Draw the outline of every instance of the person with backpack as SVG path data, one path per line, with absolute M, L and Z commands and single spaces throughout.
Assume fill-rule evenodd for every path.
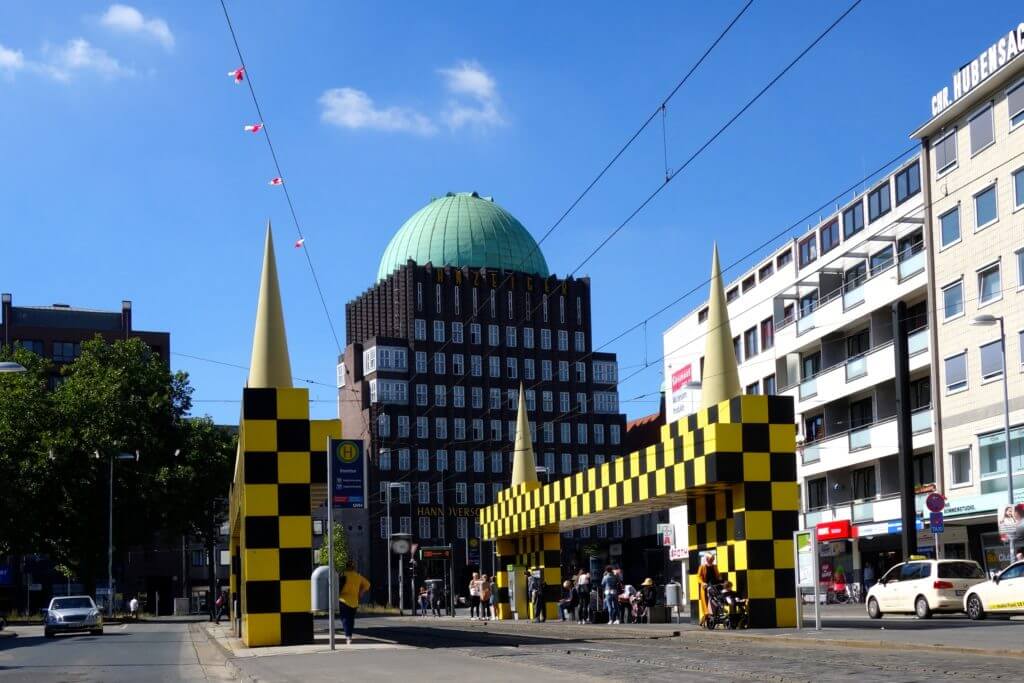
M 542 570 L 538 568 L 533 568 L 528 579 L 527 589 L 534 612 L 533 619 L 533 623 L 541 623 L 546 621 L 546 607 L 544 597 L 544 586 L 542 576 Z
M 339 602 L 340 614 L 347 644 L 351 644 L 356 614 L 361 598 L 371 588 L 368 580 L 356 571 L 354 561 L 350 560 L 346 563 L 345 570 L 339 578 Z
M 622 590 L 622 585 L 621 581 L 614 571 L 611 565 L 607 565 L 601 583 L 602 590 L 604 591 L 604 603 L 608 613 L 608 624 L 620 624 L 619 612 L 618 597 Z

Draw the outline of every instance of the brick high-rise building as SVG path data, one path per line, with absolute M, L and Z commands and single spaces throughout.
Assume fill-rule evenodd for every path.
M 620 455 L 626 419 L 619 411 L 616 355 L 592 351 L 590 280 L 552 276 L 537 243 L 517 220 L 489 198 L 472 193 L 451 194 L 434 200 L 410 218 L 393 238 L 382 259 L 376 284 L 346 305 L 346 349 L 339 365 L 339 409 L 346 437 L 364 439 L 370 458 L 368 510 L 345 512 L 352 553 L 381 597 L 387 592 L 387 485 L 394 483 L 391 502 L 394 533 L 407 533 L 420 545 L 454 544 L 456 575 L 476 569 L 493 573 L 493 549 L 481 545 L 477 514 L 510 480 L 518 391 L 523 385 L 541 480 L 561 477 Z M 622 524 L 618 523 L 576 532 L 577 543 L 563 542 L 566 565 L 587 561 L 579 547 L 588 546 L 586 555 L 604 555 L 621 548 Z

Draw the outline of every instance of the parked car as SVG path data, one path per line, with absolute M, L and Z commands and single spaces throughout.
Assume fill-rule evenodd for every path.
M 984 619 L 990 613 L 1003 615 L 1024 614 L 1024 561 L 1016 561 L 989 580 L 975 585 L 967 593 L 964 598 L 964 608 L 970 618 L 976 620 Z
M 933 613 L 944 612 L 961 612 L 964 608 L 964 598 L 970 588 L 986 579 L 984 572 L 979 563 L 968 560 L 923 560 L 914 560 L 894 566 L 868 591 L 866 607 L 869 618 L 878 619 L 885 613 L 913 613 L 922 619 L 930 618 Z
M 101 635 L 103 631 L 103 617 L 92 598 L 88 596 L 53 597 L 45 614 L 44 629 L 44 635 L 48 638 L 53 638 L 57 632 L 88 631 L 95 635 Z

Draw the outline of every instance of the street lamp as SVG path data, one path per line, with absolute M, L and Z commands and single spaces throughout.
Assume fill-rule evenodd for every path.
M 541 466 L 539 465 L 534 467 L 537 474 L 541 474 L 542 473 L 546 475 L 546 479 L 547 483 L 550 483 L 550 473 L 551 475 L 550 469 L 546 466 Z
M 4 361 L 0 363 L 0 374 L 11 373 L 24 373 L 28 371 L 24 366 L 12 361 Z
M 1004 317 L 987 314 L 983 314 L 974 317 L 970 324 L 976 326 L 991 326 L 998 323 L 1000 331 L 1000 343 L 1002 371 L 1004 422 L 1004 443 L 1006 459 L 1006 466 L 1008 497 L 1009 505 L 1014 506 L 1013 468 L 1010 447 L 1008 390 L 1008 375 L 1004 321 Z M 1009 537 L 1009 553 L 1011 562 L 1014 556 L 1014 539 L 1012 533 Z
M 388 606 L 393 607 L 392 566 L 392 552 L 391 548 L 393 531 L 391 511 L 391 491 L 395 488 L 401 489 L 404 483 L 396 482 L 389 482 L 386 491 L 387 519 L 387 525 L 388 529 L 387 538 L 387 559 L 388 587 Z
M 113 484 L 114 460 L 125 461 L 133 460 L 138 462 L 140 455 L 138 450 L 134 454 L 124 453 L 109 456 L 109 496 L 108 521 L 108 616 L 112 616 L 113 612 L 113 604 L 114 598 L 112 572 L 112 565 L 113 543 L 112 535 L 113 523 Z M 101 458 L 99 451 L 97 449 L 94 453 L 96 460 Z

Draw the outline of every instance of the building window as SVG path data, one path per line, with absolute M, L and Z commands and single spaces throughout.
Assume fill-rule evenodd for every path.
M 603 361 L 593 361 L 593 379 L 595 383 L 609 384 L 613 384 L 617 382 L 617 365 L 615 362 Z
M 513 326 L 506 326 L 506 346 L 510 348 L 515 348 L 517 345 L 517 341 L 516 328 Z
M 1001 376 L 1003 372 L 1003 364 L 1001 342 L 999 340 L 979 346 L 980 353 L 981 375 L 983 380 L 991 379 Z
M 536 410 L 536 395 L 535 390 L 529 389 L 525 391 L 525 397 L 526 407 L 528 411 L 532 412 Z
M 544 422 L 543 425 L 543 439 L 545 443 L 554 443 L 554 430 L 552 422 Z
M 542 391 L 542 407 L 543 411 L 548 412 L 553 412 L 553 392 L 549 391 Z
M 728 304 L 738 299 L 739 295 L 739 291 L 737 287 L 734 287 L 726 292 L 726 298 Z
M 80 344 L 73 342 L 54 341 L 53 344 L 53 354 L 52 359 L 57 362 L 71 362 L 80 355 Z
M 425 449 L 417 449 L 417 470 L 421 472 L 430 471 L 429 455 L 429 451 Z
M 489 294 L 489 301 L 490 317 L 493 319 L 497 317 L 496 308 L 496 298 L 495 291 L 491 290 Z
M 816 236 L 812 235 L 799 244 L 800 264 L 800 268 L 805 267 L 817 259 L 817 245 Z
M 582 353 L 586 351 L 585 338 L 585 333 L 581 331 L 577 331 L 574 335 L 575 351 Z
M 1016 171 L 1013 175 L 1014 191 L 1014 206 L 1016 210 L 1024 206 L 1024 169 Z
M 1020 82 L 1007 91 L 1007 98 L 1008 112 L 1011 129 L 1024 122 L 1024 82 Z
M 452 359 L 452 364 L 453 374 L 460 376 L 464 374 L 464 358 L 462 354 L 453 354 Z
M 998 219 L 996 185 L 994 184 L 975 195 L 974 198 L 976 225 L 975 231 L 979 231 L 993 223 Z
M 551 330 L 543 327 L 540 331 L 541 350 L 551 350 Z
M 434 390 L 434 405 L 437 406 L 442 407 L 446 406 L 446 401 L 447 393 L 445 385 L 435 385 Z
M 963 284 L 961 280 L 942 288 L 943 304 L 943 315 L 945 321 L 963 314 Z
M 462 322 L 455 321 L 457 322 L 452 322 L 452 342 L 460 344 L 464 342 L 464 327 Z
M 507 371 L 507 375 L 509 379 L 518 379 L 518 359 L 511 357 L 506 359 Z
M 981 111 L 973 116 L 969 122 L 969 128 L 971 151 L 972 155 L 976 154 L 994 142 L 992 105 L 990 103 Z
M 446 366 L 445 355 L 442 353 L 435 353 L 433 357 L 434 359 L 434 373 L 438 375 L 444 375 L 446 371 Z
M 458 441 L 464 441 L 466 437 L 466 427 L 464 418 L 454 418 L 453 423 L 454 439 Z
M 421 504 L 429 504 L 430 500 L 430 482 L 422 481 L 417 483 L 417 502 Z
M 951 486 L 958 486 L 969 485 L 972 480 L 972 474 L 971 451 L 970 447 L 956 450 L 950 452 L 950 468 Z
M 760 392 L 760 386 L 759 382 L 754 382 L 747 385 L 744 393 L 748 395 L 758 395 Z
M 481 356 L 477 355 L 471 355 L 471 375 L 474 377 L 482 377 L 482 360 Z
M 431 538 L 431 518 L 427 517 L 419 517 L 419 539 L 427 539 Z
M 546 294 L 541 296 L 542 302 L 542 319 L 543 323 L 548 323 L 549 312 L 548 301 L 548 297 Z
M 460 295 L 460 287 L 456 286 L 453 289 L 453 296 L 452 298 L 454 310 L 454 314 L 457 315 L 461 314 Z
M 398 431 L 398 438 L 408 438 L 409 434 L 409 416 L 405 415 L 397 415 Z
M 741 284 L 741 289 L 744 294 L 752 289 L 753 289 L 756 284 L 756 276 L 753 274 L 743 280 Z
M 605 442 L 605 430 L 603 424 L 593 424 L 594 438 L 594 443 L 597 445 L 603 445 Z
M 421 319 L 414 319 L 414 338 L 417 340 L 426 340 L 426 321 Z
M 561 468 L 563 474 L 570 474 L 572 470 L 571 454 L 567 453 L 563 453 L 561 456 Z
M 559 381 L 564 382 L 569 382 L 569 370 L 568 361 L 559 361 L 558 368 L 558 377 Z
M 834 220 L 820 229 L 821 253 L 826 254 L 840 244 L 838 220 Z
M 507 315 L 509 320 L 514 320 L 514 313 L 513 292 L 508 290 L 507 295 Z
M 456 519 L 457 525 L 457 537 L 461 539 L 467 538 L 468 534 L 468 518 L 464 517 L 459 517 Z
M 707 321 L 709 312 L 709 308 L 705 307 L 698 312 L 698 323 L 703 323 Z
M 966 351 L 949 357 L 944 360 L 945 381 L 947 393 L 950 393 L 966 389 L 968 385 L 967 370 L 967 362 Z
M 423 284 L 420 282 L 416 282 L 416 311 L 423 311 Z
M 559 351 L 568 351 L 568 332 L 565 330 L 559 330 L 557 337 L 558 342 L 557 346 Z
M 870 192 L 868 196 L 868 202 L 869 222 L 872 222 L 890 211 L 891 207 L 890 185 L 887 179 L 883 184 Z
M 621 440 L 621 426 L 617 424 L 613 424 L 609 426 L 610 442 L 613 445 L 619 445 Z
M 1000 299 L 1002 296 L 1000 271 L 999 264 L 997 263 L 978 271 L 978 293 L 979 307 L 987 303 Z
M 575 364 L 576 374 L 576 381 L 579 383 L 586 383 L 586 363 L 577 361 Z
M 572 444 L 571 433 L 571 424 L 567 423 L 560 423 L 560 442 L 563 444 Z
M 741 336 L 737 336 L 733 338 L 734 351 L 737 362 L 742 362 L 743 358 Z
M 500 337 L 500 333 L 498 325 L 493 325 L 488 325 L 488 342 L 490 346 L 495 347 L 499 345 Z
M 483 420 L 474 418 L 471 423 L 472 435 L 473 441 L 482 441 L 484 438 L 484 431 Z
M 776 257 L 776 268 L 780 269 L 792 261 L 792 249 L 788 249 L 780 254 Z
M 467 467 L 466 456 L 466 452 L 462 450 L 455 450 L 455 472 L 465 472 Z
M 463 505 L 467 503 L 467 482 L 456 482 L 456 504 Z M 460 518 L 458 519 L 462 520 L 465 518 Z
M 941 174 L 955 166 L 957 162 L 957 147 L 956 128 L 950 133 L 933 144 L 932 149 L 935 162 L 936 173 Z
M 416 384 L 416 406 L 428 406 L 428 386 L 424 384 Z
M 606 414 L 612 414 L 618 412 L 618 396 L 616 392 L 593 392 L 593 409 L 595 413 Z
M 409 449 L 399 449 L 398 468 L 401 471 L 408 471 L 410 468 L 411 457 Z
M 500 358 L 492 355 L 489 359 L 489 376 L 492 378 L 500 378 Z
M 764 352 L 774 347 L 774 324 L 772 316 L 760 322 L 760 332 L 761 348 Z
M 377 416 L 378 435 L 382 437 L 390 437 L 390 417 L 387 413 L 382 413 Z
M 920 192 L 920 181 L 919 162 L 916 161 L 895 175 L 896 191 L 896 202 L 897 206 L 901 204 L 908 199 Z
M 776 395 L 776 378 L 774 374 L 762 378 L 763 395 Z
M 527 349 L 534 349 L 534 329 L 528 327 L 522 329 L 523 341 L 523 347 Z
M 743 339 L 744 337 L 745 358 L 749 359 L 759 353 L 758 346 L 758 330 L 756 327 L 752 327 L 744 332 Z
M 524 379 L 529 380 L 535 380 L 535 363 L 534 359 L 530 358 L 524 358 L 523 361 L 523 369 Z
M 553 377 L 552 372 L 552 362 L 549 360 L 541 360 L 542 368 L 542 380 L 547 381 L 551 381 Z
M 893 247 L 890 245 L 871 255 L 869 260 L 870 272 L 872 276 L 876 275 L 886 270 L 894 264 Z
M 848 239 L 863 230 L 864 226 L 863 203 L 859 200 L 856 204 L 850 207 L 843 212 L 843 226 L 844 238 Z
M 877 494 L 877 490 L 875 470 L 873 466 L 853 470 L 851 473 L 851 480 L 854 500 L 860 500 L 874 498 Z
M 421 351 L 417 351 L 415 354 L 415 367 L 416 373 L 421 373 L 425 374 L 427 371 L 427 356 L 426 352 Z
M 758 274 L 758 281 L 763 282 L 771 276 L 774 272 L 774 265 L 772 262 L 768 262 L 759 269 Z
M 501 420 L 495 419 L 490 421 L 490 437 L 492 441 L 500 441 L 501 439 L 502 429 Z
M 578 423 L 577 426 L 577 443 L 582 444 L 586 444 L 588 441 L 588 434 L 589 430 L 587 425 L 584 423 Z
M 501 410 L 501 390 L 498 388 L 489 388 L 489 410 Z
M 1003 430 L 979 437 L 979 457 L 980 471 L 982 479 L 998 477 L 995 482 L 982 482 L 982 491 L 986 492 L 999 490 L 1005 492 L 1006 460 L 1006 452 L 1004 435 Z M 1014 472 L 1020 472 L 1024 467 L 1024 428 L 1016 427 L 1010 429 L 1010 450 Z
M 437 471 L 442 472 L 447 471 L 448 465 L 447 454 L 447 450 L 441 449 L 436 451 L 435 457 L 436 461 L 436 467 Z
M 827 486 L 826 477 L 806 481 L 807 491 L 807 510 L 813 510 L 827 507 Z
M 569 392 L 559 392 L 559 399 L 560 403 L 559 406 L 559 410 L 564 413 L 569 413 L 570 409 L 570 401 Z
M 428 438 L 429 434 L 428 433 L 429 429 L 428 424 L 428 418 L 424 416 L 419 416 L 421 417 L 417 417 L 417 427 L 416 431 L 417 435 L 417 438 L 422 439 Z
M 442 297 L 442 286 L 439 282 L 435 286 L 435 313 L 440 314 L 442 313 L 443 304 Z
M 471 343 L 477 345 L 481 344 L 481 325 L 478 323 L 470 323 L 470 339 Z
M 392 466 L 391 461 L 391 453 L 389 449 L 381 449 L 379 453 L 378 460 L 379 469 L 383 471 L 387 471 L 391 469 Z
M 959 206 L 957 206 L 940 216 L 941 236 L 942 246 L 944 247 L 959 241 L 961 237 L 960 227 Z

